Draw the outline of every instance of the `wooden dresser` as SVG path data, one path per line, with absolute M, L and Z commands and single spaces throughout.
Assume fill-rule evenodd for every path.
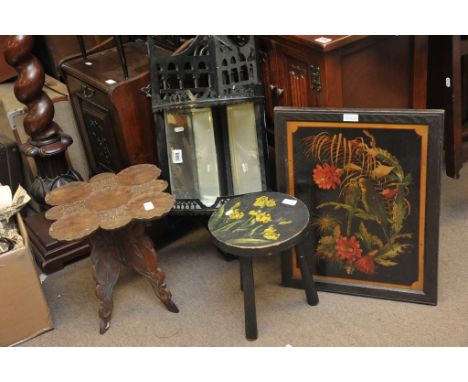
M 444 133 L 445 165 L 446 175 L 455 178 L 459 178 L 463 163 L 468 161 L 468 36 L 445 36 L 436 36 L 429 37 L 429 77 L 428 84 L 429 90 L 428 107 L 445 109 L 445 128 Z
M 272 111 L 275 106 L 392 108 L 426 108 L 427 64 L 428 36 L 327 36 L 311 35 L 309 36 L 264 36 L 260 38 L 261 58 L 263 62 L 263 80 L 265 88 L 267 121 L 272 126 Z
M 149 62 L 146 45 L 143 41 L 127 42 L 124 46 L 129 74 L 129 78 L 125 80 L 117 50 L 113 48 L 88 55 L 86 61 L 82 57 L 69 59 L 62 63 L 61 68 L 69 90 L 75 115 L 91 169 L 91 174 L 109 171 L 116 172 L 130 165 L 142 163 L 155 163 L 156 157 L 156 148 L 150 99 L 139 90 L 150 83 Z

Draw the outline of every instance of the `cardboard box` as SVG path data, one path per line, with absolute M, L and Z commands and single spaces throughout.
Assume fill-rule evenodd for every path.
M 17 213 L 16 217 L 20 233 L 24 240 L 26 246 L 0 255 L 0 346 L 9 346 L 21 343 L 52 329 L 53 325 L 50 313 L 32 256 L 26 231 L 21 215 Z

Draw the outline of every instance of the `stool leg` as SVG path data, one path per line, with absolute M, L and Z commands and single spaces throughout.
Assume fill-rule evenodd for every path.
M 242 282 L 244 298 L 245 324 L 246 338 L 250 340 L 255 340 L 258 336 L 256 313 L 255 297 L 254 284 L 252 264 L 252 258 L 249 256 L 240 256 Z
M 297 261 L 301 270 L 302 282 L 303 286 L 305 290 L 307 301 L 308 304 L 313 306 L 318 304 L 319 300 L 312 274 L 310 273 L 306 257 L 305 257 L 303 249 L 299 245 L 295 249 Z
M 242 273 L 242 262 L 239 258 L 240 274 L 240 290 L 243 291 L 243 283 L 242 276 L 243 278 Z

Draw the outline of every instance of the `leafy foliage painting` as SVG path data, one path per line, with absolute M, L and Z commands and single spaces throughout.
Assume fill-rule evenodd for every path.
M 405 231 L 405 221 L 411 213 L 411 204 L 408 198 L 412 181 L 412 173 L 405 173 L 398 159 L 388 151 L 378 146 L 375 137 L 368 131 L 364 130 L 352 139 L 344 137 L 341 133 L 335 134 L 324 132 L 304 138 L 305 154 L 313 159 L 315 166 L 311 174 L 314 186 L 321 192 L 331 194 L 329 200 L 316 206 L 317 214 L 312 218 L 312 223 L 319 236 L 316 249 L 317 256 L 323 261 L 332 262 L 349 275 L 357 272 L 368 275 L 375 275 L 387 268 L 398 266 L 400 258 L 410 251 L 412 245 L 409 242 L 414 233 Z
M 281 228 L 292 223 L 291 220 L 284 219 L 281 215 L 277 213 L 277 200 L 264 196 L 259 196 L 250 204 L 242 204 L 240 201 L 236 203 L 227 211 L 225 211 L 225 205 L 221 206 L 210 221 L 210 230 L 216 236 L 225 236 L 224 241 L 229 244 L 240 245 L 248 245 L 252 246 L 269 244 L 278 240 L 281 235 Z

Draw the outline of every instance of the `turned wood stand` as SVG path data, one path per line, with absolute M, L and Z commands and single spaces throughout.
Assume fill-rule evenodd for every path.
M 130 167 L 117 174 L 104 173 L 96 175 L 87 182 L 77 182 L 52 191 L 46 197 L 46 203 L 55 206 L 47 211 L 46 218 L 57 221 L 50 226 L 50 236 L 58 240 L 75 240 L 89 237 L 92 246 L 91 257 L 96 288 L 96 295 L 99 301 L 100 333 L 104 333 L 109 329 L 113 305 L 112 293 L 120 273 L 120 264 L 129 265 L 137 272 L 148 279 L 156 295 L 170 311 L 175 313 L 179 311 L 171 298 L 171 293 L 164 282 L 165 275 L 158 266 L 158 256 L 149 237 L 145 232 L 144 222 L 159 219 L 172 209 L 175 200 L 170 194 L 163 192 L 167 186 L 167 182 L 157 179 L 161 172 L 155 165 L 144 164 Z

